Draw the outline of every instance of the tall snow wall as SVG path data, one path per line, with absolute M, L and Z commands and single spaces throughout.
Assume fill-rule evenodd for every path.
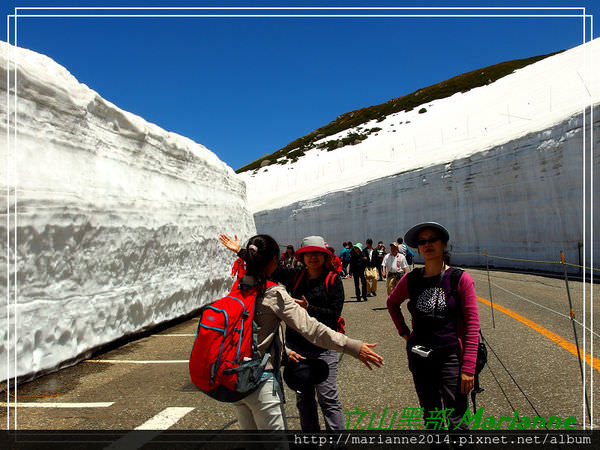
M 224 294 L 230 286 L 231 254 L 218 243 L 219 232 L 236 233 L 245 239 L 256 232 L 253 219 L 247 208 L 245 183 L 210 150 L 186 138 L 164 130 L 113 105 L 70 75 L 67 70 L 43 55 L 0 42 L 0 148 L 2 189 L 0 232 L 0 299 L 5 306 L 0 307 L 0 381 L 16 376 L 26 378 L 84 358 L 95 348 L 148 328 L 191 313 L 204 304 Z M 7 352 L 17 355 L 16 367 L 7 367 Z M 7 67 L 10 75 L 7 106 Z
M 335 192 L 309 200 L 296 202 L 284 207 L 255 213 L 255 220 L 258 231 L 272 234 L 280 243 L 297 245 L 305 235 L 323 235 L 334 247 L 340 248 L 343 241 L 363 242 L 368 237 L 388 243 L 403 235 L 406 230 L 418 222 L 433 220 L 444 224 L 450 230 L 452 263 L 460 265 L 485 265 L 484 251 L 491 255 L 542 261 L 558 261 L 563 249 L 568 262 L 578 264 L 583 256 L 583 186 L 584 118 L 581 112 L 550 128 L 532 133 L 499 146 L 447 163 L 385 177 L 345 191 Z M 492 266 L 547 271 L 563 271 L 560 265 L 492 259 Z M 600 105 L 593 109 L 594 135 L 593 171 L 600 174 Z M 587 114 L 585 153 L 590 153 L 590 118 Z M 600 199 L 600 184 L 595 181 L 593 196 Z M 595 239 L 594 254 L 600 254 L 599 240 Z M 595 207 L 594 222 L 600 224 L 600 215 Z M 569 267 L 570 272 L 577 273 L 580 269 Z M 589 177 L 586 188 L 589 201 Z M 589 206 L 586 219 L 589 225 Z M 585 161 L 589 170 L 589 156 Z M 588 233 L 586 243 L 591 241 Z

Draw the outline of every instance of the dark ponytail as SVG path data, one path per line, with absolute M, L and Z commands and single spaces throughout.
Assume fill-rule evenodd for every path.
M 265 268 L 274 258 L 279 256 L 279 245 L 270 235 L 257 235 L 249 239 L 246 248 L 241 250 L 239 255 L 246 263 L 246 273 L 254 278 L 257 283 L 260 295 L 265 292 L 267 277 L 265 273 Z

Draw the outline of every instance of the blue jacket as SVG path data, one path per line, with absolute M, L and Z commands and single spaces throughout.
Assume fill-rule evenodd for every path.
M 340 251 L 339 256 L 342 262 L 345 263 L 349 262 L 350 260 L 350 250 L 346 248 L 345 248 Z

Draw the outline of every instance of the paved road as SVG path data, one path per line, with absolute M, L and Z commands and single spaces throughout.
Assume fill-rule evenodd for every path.
M 196 390 L 188 380 L 187 362 L 197 326 L 197 319 L 192 319 L 157 334 L 141 339 L 77 365 L 43 377 L 18 387 L 19 408 L 0 409 L 0 421 L 22 430 L 39 429 L 83 430 L 90 429 L 127 430 L 145 425 L 180 430 L 188 429 L 233 430 L 238 428 L 232 406 L 214 401 Z M 576 356 L 536 330 L 499 310 L 494 313 L 495 329 L 492 324 L 491 307 L 479 303 L 483 332 L 497 358 L 490 351 L 490 363 L 480 376 L 485 392 L 478 397 L 479 406 L 485 406 L 485 415 L 512 416 L 514 409 L 528 416 L 575 416 L 580 428 L 584 411 L 580 371 Z M 347 355 L 343 357 L 338 381 L 344 411 L 366 411 L 381 416 L 387 407 L 389 413 L 418 407 L 411 376 L 407 368 L 404 342 L 398 336 L 385 307 L 384 282 L 379 285 L 378 296 L 360 303 L 353 297 L 353 280 L 344 280 L 347 302 L 344 309 L 348 335 L 378 344 L 376 350 L 385 357 L 384 368 L 370 371 L 358 361 Z M 493 301 L 523 316 L 573 343 L 573 330 L 567 315 L 569 309 L 563 280 L 504 272 L 492 272 Z M 291 429 L 300 429 L 293 393 L 286 388 L 286 409 Z M 475 281 L 478 296 L 489 300 L 486 272 L 468 269 Z M 571 283 L 576 320 L 582 321 L 582 283 Z M 598 405 L 598 371 L 586 366 L 587 373 L 593 372 L 596 378 L 595 401 Z M 600 308 L 596 307 L 594 330 L 599 331 Z M 600 426 L 600 406 L 596 406 L 594 422 Z M 598 358 L 600 337 L 594 339 L 594 353 Z M 596 306 L 600 297 L 600 289 L 594 288 Z M 56 393 L 56 397 L 31 398 Z M 580 340 L 583 331 L 578 325 Z

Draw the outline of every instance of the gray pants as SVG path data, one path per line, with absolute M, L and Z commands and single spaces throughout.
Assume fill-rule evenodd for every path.
M 327 379 L 321 383 L 304 392 L 297 392 L 297 406 L 300 416 L 302 431 L 307 432 L 315 432 L 320 431 L 319 419 L 315 397 L 315 392 L 324 417 L 326 430 L 339 430 L 345 428 L 343 412 L 341 404 L 338 397 L 337 386 L 338 353 L 333 350 L 327 350 L 317 355 L 302 355 L 308 357 L 317 357 L 327 363 L 329 367 L 329 374 Z
M 409 351 L 412 345 L 410 341 L 407 347 L 409 367 L 412 373 L 416 391 L 420 404 L 423 409 L 423 418 L 427 429 L 432 429 L 432 426 L 441 425 L 438 421 L 432 420 L 428 426 L 427 419 L 432 417 L 435 410 L 452 409 L 448 417 L 450 423 L 448 429 L 453 430 L 468 431 L 468 425 L 460 422 L 468 406 L 468 396 L 461 393 L 460 366 L 458 351 L 443 351 L 441 355 L 433 353 L 430 357 L 424 358 Z

